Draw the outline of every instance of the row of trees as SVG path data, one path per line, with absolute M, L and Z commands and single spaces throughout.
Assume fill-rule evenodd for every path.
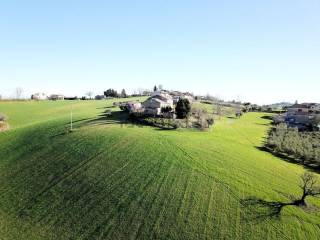
M 305 165 L 317 166 L 318 168 L 320 165 L 320 132 L 299 132 L 297 128 L 288 128 L 286 124 L 280 124 L 270 131 L 269 136 L 267 142 L 267 147 L 271 149 L 277 153 L 283 153 L 288 155 Z
M 121 97 L 119 98 L 124 98 L 128 97 L 127 93 L 126 93 L 125 89 L 121 89 L 123 90 L 119 93 L 115 90 L 110 88 L 111 89 L 109 89 L 105 91 L 104 90 L 104 95 L 107 97 L 116 98 Z
M 119 93 L 115 90 L 111 88 L 103 92 L 106 97 L 119 98 L 117 97 L 124 98 L 125 98 L 130 96 L 126 93 L 125 89 L 122 89 L 120 93 Z M 152 89 L 151 91 L 147 89 L 140 88 L 133 91 L 132 96 L 147 96 L 151 94 L 152 93 Z M 163 90 L 163 85 L 159 85 L 157 86 L 155 85 L 153 89 L 153 91 Z

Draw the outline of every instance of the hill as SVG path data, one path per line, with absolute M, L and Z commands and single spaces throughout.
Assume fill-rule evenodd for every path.
M 320 233 L 320 213 L 291 206 L 284 207 L 280 215 L 275 214 L 277 203 L 288 202 L 291 194 L 299 195 L 299 176 L 305 170 L 300 166 L 288 163 L 260 150 L 270 123 L 263 113 L 249 113 L 240 119 L 224 118 L 216 123 L 211 131 L 205 132 L 187 130 L 165 131 L 149 127 L 136 126 L 125 121 L 125 117 L 117 108 L 112 108 L 112 101 L 60 101 L 56 102 L 0 102 L 0 112 L 4 112 L 9 118 L 10 130 L 0 134 L 0 239 L 265 239 L 267 235 L 269 239 L 317 239 Z M 75 121 L 75 132 L 67 132 L 71 107 Z M 309 199 L 308 203 L 315 209 L 320 207 L 320 200 Z M 106 117 L 104 113 L 109 110 L 113 111 L 113 117 Z

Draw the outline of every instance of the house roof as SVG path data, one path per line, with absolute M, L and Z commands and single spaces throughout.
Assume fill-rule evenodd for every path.
M 160 103 L 167 102 L 163 100 L 158 98 L 152 98 L 150 99 L 151 101 L 160 102 Z
M 147 99 L 144 103 L 151 101 L 151 102 L 166 103 L 167 104 L 168 103 L 167 100 L 169 100 L 165 98 L 151 97 Z
M 307 104 L 295 104 L 291 106 L 286 107 L 289 109 L 290 108 L 307 108 L 311 107 Z

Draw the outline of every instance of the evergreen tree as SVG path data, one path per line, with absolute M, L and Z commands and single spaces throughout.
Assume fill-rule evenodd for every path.
M 107 89 L 109 90 L 104 91 L 104 95 L 107 97 L 111 97 L 115 98 L 118 97 L 118 94 L 116 90 L 112 89 Z
M 126 98 L 127 96 L 125 89 L 122 89 L 121 94 L 120 93 L 121 98 Z
M 186 118 L 189 114 L 191 110 L 191 105 L 188 99 L 180 99 L 177 103 L 175 110 L 178 118 L 182 119 Z

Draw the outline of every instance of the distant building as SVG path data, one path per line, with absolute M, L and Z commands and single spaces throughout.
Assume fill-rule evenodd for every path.
M 47 100 L 48 98 L 48 96 L 44 93 L 34 93 L 36 94 L 32 94 L 31 97 L 32 100 Z
M 313 126 L 316 126 L 320 123 L 316 122 L 319 117 L 320 112 L 317 110 L 318 104 L 312 103 L 307 103 L 299 104 L 295 104 L 287 107 L 287 113 L 283 115 L 284 117 L 284 121 L 288 126 L 292 127 L 296 127 L 300 130 L 308 129 L 309 128 L 313 128 Z
M 295 104 L 291 106 L 288 106 L 287 109 L 287 115 L 306 115 L 310 113 L 310 105 L 306 104 Z
M 50 95 L 49 99 L 52 100 L 64 100 L 64 96 L 62 95 L 57 94 L 54 94 Z

